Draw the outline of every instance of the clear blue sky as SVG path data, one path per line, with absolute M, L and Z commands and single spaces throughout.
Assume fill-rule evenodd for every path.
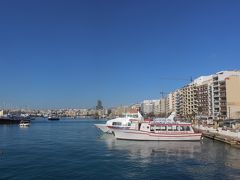
M 95 106 L 97 99 L 101 99 L 104 106 L 112 106 L 129 104 L 147 99 L 159 98 L 161 91 L 169 92 L 184 85 L 189 82 L 191 77 L 195 78 L 201 75 L 207 75 L 223 70 L 240 69 L 240 1 L 218 0 L 214 1 L 176 0 L 144 0 L 74 0 L 28 0 L 0 0 L 0 7 L 0 101 L 0 106 L 52 108 L 71 107 L 91 107 Z M 188 80 L 167 80 L 163 77 L 177 79 L 190 79 Z

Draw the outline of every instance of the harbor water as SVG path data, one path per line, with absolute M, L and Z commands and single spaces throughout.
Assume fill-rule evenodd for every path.
M 126 179 L 146 180 L 151 179 L 222 179 L 240 179 L 240 149 L 235 148 L 223 143 L 204 138 L 201 142 L 139 142 L 133 141 L 115 140 L 113 136 L 108 134 L 102 134 L 99 130 L 95 128 L 94 123 L 105 122 L 105 121 L 89 119 L 62 119 L 59 121 L 49 121 L 46 119 L 37 119 L 31 122 L 30 127 L 21 128 L 17 125 L 0 125 L 0 179 L 54 179 L 58 180 L 65 179 L 117 179 L 121 180 Z

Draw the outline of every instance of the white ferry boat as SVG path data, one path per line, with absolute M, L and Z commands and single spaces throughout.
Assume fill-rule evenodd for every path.
M 151 141 L 198 141 L 201 139 L 202 133 L 195 133 L 192 127 L 191 123 L 189 123 L 177 122 L 165 119 L 166 120 L 154 121 L 136 121 L 132 120 L 131 122 L 131 126 L 127 129 L 119 129 L 113 128 L 109 126 L 110 130 L 111 128 L 114 134 L 116 139 L 132 140 Z
M 127 113 L 126 112 L 125 117 L 120 117 L 113 119 L 109 120 L 104 124 L 94 124 L 95 126 L 105 133 L 112 133 L 114 129 L 129 129 L 131 125 L 131 121 L 135 120 L 136 121 L 142 121 L 143 119 L 142 115 L 138 112 L 136 113 Z

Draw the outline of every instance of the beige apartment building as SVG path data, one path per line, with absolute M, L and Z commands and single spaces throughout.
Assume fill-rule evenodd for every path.
M 240 75 L 240 71 L 222 71 L 213 75 L 212 86 L 213 91 L 212 92 L 212 102 L 213 118 L 216 119 L 221 119 L 234 118 L 232 117 L 231 116 L 231 108 L 233 108 L 233 112 L 237 113 L 236 112 L 238 106 L 232 105 L 233 104 L 238 104 L 239 100 L 236 98 L 237 92 L 240 92 L 240 88 L 237 84 L 238 80 L 237 79 Z
M 227 116 L 230 120 L 231 118 L 236 119 L 240 119 L 240 76 L 231 76 L 225 79 L 226 89 L 226 102 Z
M 197 113 L 197 109 L 196 92 L 196 85 L 194 84 L 189 84 L 181 89 L 180 94 L 180 110 L 179 114 L 186 117 L 191 117 L 196 115 Z

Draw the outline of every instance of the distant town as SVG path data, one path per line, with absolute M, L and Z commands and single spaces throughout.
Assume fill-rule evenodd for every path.
M 240 70 L 233 70 L 231 71 L 222 71 L 211 75 L 201 76 L 189 83 L 173 92 L 167 93 L 162 93 L 161 98 L 152 100 L 145 100 L 140 103 L 136 103 L 131 105 L 122 106 L 111 108 L 104 108 L 102 101 L 98 100 L 95 108 L 67 109 L 51 109 L 47 110 L 25 109 L 2 109 L 0 112 L 0 117 L 8 114 L 37 117 L 47 117 L 52 114 L 56 114 L 60 117 L 67 117 L 72 118 L 81 117 L 86 118 L 90 117 L 99 118 L 113 118 L 132 111 L 139 111 L 146 117 L 167 117 L 172 112 L 176 112 L 177 116 L 181 118 L 198 119 L 215 119 L 219 120 L 230 119 L 240 119 Z

